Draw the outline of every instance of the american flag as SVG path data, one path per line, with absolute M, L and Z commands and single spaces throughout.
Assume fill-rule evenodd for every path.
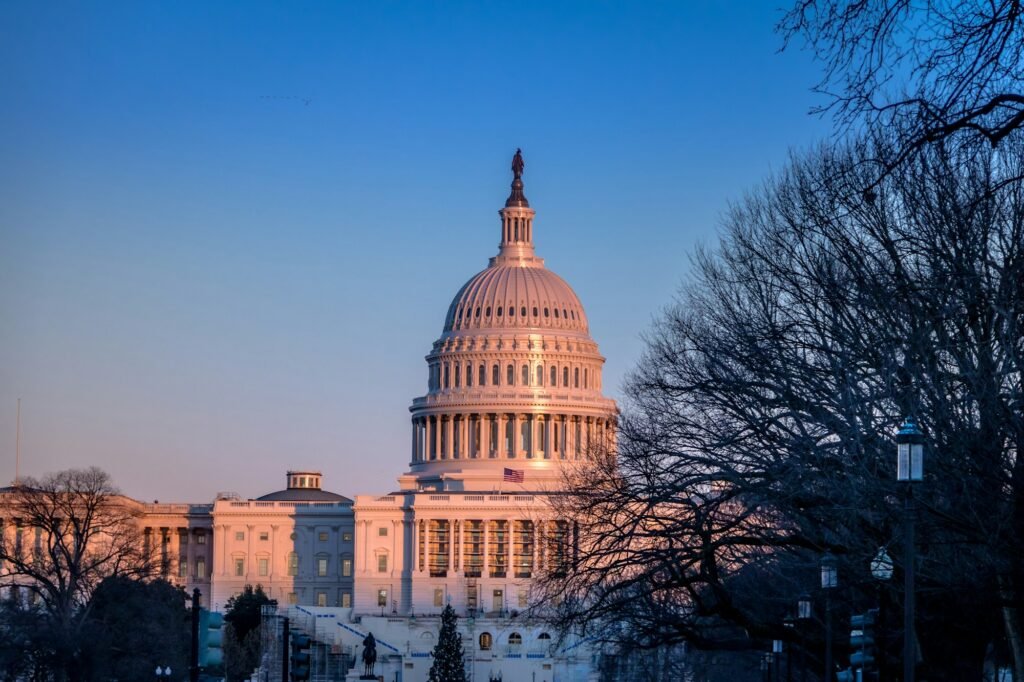
M 524 471 L 508 468 L 504 468 L 503 481 L 513 483 L 524 483 Z

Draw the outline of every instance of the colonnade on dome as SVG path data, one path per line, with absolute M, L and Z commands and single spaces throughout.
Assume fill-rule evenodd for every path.
M 607 449 L 614 441 L 614 420 L 608 417 L 571 414 L 512 411 L 458 412 L 418 416 L 412 419 L 413 434 L 411 456 L 413 463 L 443 460 L 501 459 L 550 460 L 578 460 L 596 449 Z

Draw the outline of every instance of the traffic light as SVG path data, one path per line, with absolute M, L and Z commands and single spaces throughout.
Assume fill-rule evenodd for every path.
M 199 634 L 199 667 L 220 667 L 223 662 L 223 627 L 224 619 L 222 614 L 202 609 L 200 613 Z
M 858 668 L 868 671 L 873 670 L 876 657 L 876 641 L 875 628 L 877 620 L 878 610 L 872 609 L 860 615 L 851 616 L 851 628 L 850 644 L 851 650 L 850 663 L 853 668 Z
M 290 678 L 293 682 L 302 682 L 310 679 L 310 654 L 308 650 L 311 644 L 310 638 L 304 634 L 293 632 L 291 635 Z

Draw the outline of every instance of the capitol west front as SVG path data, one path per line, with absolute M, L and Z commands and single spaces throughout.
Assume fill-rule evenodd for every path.
M 357 656 L 365 634 L 372 632 L 378 643 L 377 673 L 387 680 L 426 681 L 442 608 L 450 603 L 459 615 L 470 680 L 585 680 L 593 676 L 593 653 L 584 641 L 561 640 L 539 619 L 526 616 L 536 597 L 530 590 L 539 575 L 568 568 L 576 529 L 552 515 L 547 499 L 565 487 L 566 474 L 580 461 L 614 444 L 616 405 L 602 394 L 603 358 L 590 334 L 585 310 L 571 287 L 547 267 L 534 248 L 534 213 L 524 193 L 522 156 L 516 152 L 511 191 L 499 213 L 497 254 L 453 296 L 440 334 L 426 353 L 426 394 L 412 399 L 407 471 L 398 476 L 398 489 L 388 495 L 357 495 L 352 499 L 326 490 L 319 471 L 289 471 L 284 489 L 247 501 L 226 494 L 209 504 L 139 504 L 146 542 L 157 546 L 165 575 L 188 589 L 199 588 L 207 605 L 219 610 L 247 584 L 260 584 L 292 621 L 315 639 L 322 664 L 337 670 L 347 656 Z

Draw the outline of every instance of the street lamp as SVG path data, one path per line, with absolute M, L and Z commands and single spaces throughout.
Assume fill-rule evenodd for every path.
M 904 574 L 905 578 L 904 613 L 904 682 L 914 682 L 915 674 L 914 633 L 914 583 L 915 561 L 914 513 L 913 483 L 923 480 L 924 436 L 911 417 L 907 417 L 896 435 L 897 451 L 897 480 L 905 485 L 905 545 Z
M 158 665 L 155 670 L 155 674 L 158 681 L 160 682 L 161 678 L 165 678 L 169 679 L 172 673 L 171 667 L 167 666 L 163 668 Z
M 884 584 L 892 577 L 894 565 L 892 560 L 885 547 L 881 547 L 871 562 L 870 567 L 871 576 L 878 582 L 878 643 L 877 647 L 878 659 L 878 668 L 880 679 L 888 679 L 886 657 L 886 616 Z
M 835 556 L 827 550 L 821 560 L 821 587 L 825 596 L 825 672 L 824 681 L 832 682 L 833 676 L 833 661 L 830 592 L 838 586 L 837 562 Z
M 800 629 L 800 625 L 805 621 L 811 620 L 812 614 L 812 600 L 809 594 L 804 593 L 799 598 L 797 604 L 797 633 L 799 640 L 799 652 L 798 666 L 800 669 L 801 680 L 806 680 L 806 674 L 805 655 L 804 650 L 805 648 Z
M 777 681 L 781 679 L 781 659 L 783 651 L 783 640 L 775 639 L 772 644 L 772 651 L 773 673 L 774 679 Z

